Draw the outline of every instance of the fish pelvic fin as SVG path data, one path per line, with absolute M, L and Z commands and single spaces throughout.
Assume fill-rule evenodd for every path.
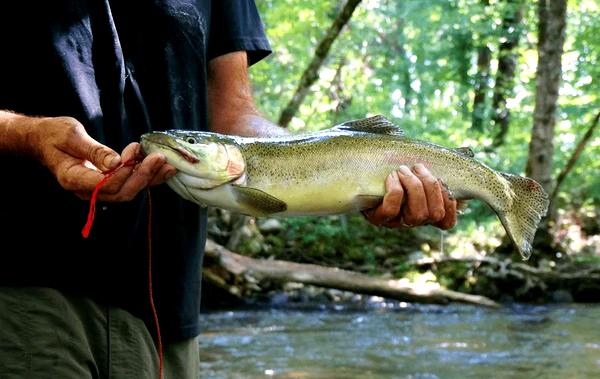
M 505 173 L 500 173 L 509 183 L 514 193 L 512 205 L 509 210 L 497 213 L 507 233 L 517 248 L 523 260 L 528 260 L 531 255 L 533 240 L 541 219 L 546 215 L 549 204 L 549 199 L 548 195 L 539 183 L 532 179 L 516 175 Z

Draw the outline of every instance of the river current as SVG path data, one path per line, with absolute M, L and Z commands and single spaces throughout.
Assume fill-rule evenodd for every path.
M 508 305 L 496 310 L 466 305 L 434 306 L 380 301 L 363 305 L 319 305 L 208 312 L 203 315 L 203 333 L 200 338 L 201 378 L 314 378 L 319 379 L 348 378 L 413 378 L 417 379 L 456 378 L 600 378 L 600 305 L 561 304 L 544 306 Z

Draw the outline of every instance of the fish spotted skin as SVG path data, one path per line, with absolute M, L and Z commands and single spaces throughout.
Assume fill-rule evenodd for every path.
M 160 151 L 167 156 L 167 161 L 181 171 L 166 183 L 184 198 L 204 206 L 214 206 L 253 216 L 276 215 L 280 216 L 337 214 L 359 211 L 373 207 L 380 203 L 385 192 L 385 178 L 402 165 L 411 166 L 421 163 L 450 190 L 456 199 L 478 199 L 488 204 L 497 214 L 509 236 L 524 259 L 530 257 L 533 238 L 541 219 L 547 212 L 548 196 L 537 182 L 529 178 L 496 171 L 474 159 L 472 151 L 467 148 L 452 149 L 406 136 L 402 130 L 382 116 L 350 121 L 322 131 L 303 135 L 265 138 L 252 138 L 222 135 L 213 133 L 173 130 L 142 135 L 142 148 L 148 154 L 154 151 Z M 214 152 L 219 152 L 221 172 L 226 167 L 237 167 L 233 172 L 206 175 L 216 167 L 205 167 Z M 197 156 L 199 161 L 191 164 L 190 154 Z M 230 161 L 223 164 L 223 150 Z

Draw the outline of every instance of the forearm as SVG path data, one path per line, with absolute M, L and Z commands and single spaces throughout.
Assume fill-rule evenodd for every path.
M 0 110 L 0 153 L 6 153 L 30 156 L 34 155 L 32 144 L 32 130 L 37 119 L 38 118 L 25 116 L 8 111 Z
M 90 137 L 81 123 L 72 117 L 29 117 L 6 111 L 0 111 L 0 153 L 5 153 L 32 157 L 48 168 L 63 188 L 83 199 L 89 199 L 98 183 L 104 178 L 102 172 L 116 168 L 119 163 L 141 159 L 139 163 L 134 166 L 122 167 L 98 193 L 98 199 L 102 201 L 127 201 L 132 199 L 147 186 L 161 183 L 176 170 L 166 164 L 165 157 L 158 154 L 151 154 L 142 159 L 139 152 L 139 143 L 132 143 L 126 147 L 120 155 L 108 147 L 99 143 Z
M 247 71 L 247 57 L 245 52 L 235 52 L 213 59 L 209 64 L 209 80 L 208 84 L 209 102 L 209 119 L 211 131 L 226 134 L 232 134 L 246 136 L 268 136 L 289 134 L 287 130 L 280 127 L 263 117 L 257 109 L 253 101 L 251 89 Z

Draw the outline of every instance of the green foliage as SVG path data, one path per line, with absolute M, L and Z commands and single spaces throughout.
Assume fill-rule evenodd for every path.
M 537 2 L 490 0 L 486 7 L 481 0 L 363 0 L 350 21 L 334 44 L 316 82 L 290 126 L 294 132 L 323 129 L 342 121 L 374 114 L 384 114 L 402 126 L 408 134 L 447 146 L 471 146 L 480 160 L 498 170 L 523 174 L 527 157 L 535 99 L 535 72 L 537 61 Z M 294 92 L 300 77 L 314 53 L 314 49 L 343 3 L 336 0 L 257 0 L 274 52 L 271 57 L 253 67 L 251 73 L 257 103 L 264 114 L 275 120 Z M 554 168 L 557 175 L 599 108 L 600 80 L 600 6 L 596 0 L 575 0 L 569 2 L 567 36 L 563 61 L 563 81 L 560 93 Z M 511 112 L 510 127 L 505 143 L 494 151 L 483 152 L 490 145 L 495 131 L 489 122 L 483 133 L 474 132 L 470 126 L 478 46 L 487 45 L 492 53 L 490 79 L 496 75 L 498 46 L 508 32 L 501 28 L 503 16 L 517 5 L 523 5 L 522 37 L 516 52 L 518 58 L 515 85 L 507 105 Z M 342 249 L 348 251 L 346 258 L 368 264 L 373 238 L 382 238 L 385 245 L 391 247 L 398 232 L 382 234 L 381 229 L 364 225 L 355 230 L 352 222 L 345 231 L 337 218 L 285 220 L 288 236 L 308 258 L 313 254 L 337 260 Z M 596 135 L 563 186 L 559 196 L 559 207 L 567 209 L 599 207 L 600 203 L 600 137 Z M 496 217 L 488 208 L 477 202 L 470 202 L 470 212 L 461 218 L 456 233 L 469 233 L 470 224 L 496 224 Z M 403 271 L 401 264 L 396 270 Z
M 266 236 L 265 242 L 269 247 L 262 252 L 259 256 L 267 257 L 272 255 L 279 259 L 284 259 L 308 263 L 327 263 L 341 267 L 351 268 L 370 273 L 382 268 L 397 270 L 413 247 L 416 241 L 424 241 L 423 237 L 419 239 L 412 230 L 402 233 L 389 229 L 376 227 L 370 224 L 360 215 L 353 215 L 348 217 L 342 216 L 316 217 L 298 217 L 282 219 L 283 227 L 282 231 Z

